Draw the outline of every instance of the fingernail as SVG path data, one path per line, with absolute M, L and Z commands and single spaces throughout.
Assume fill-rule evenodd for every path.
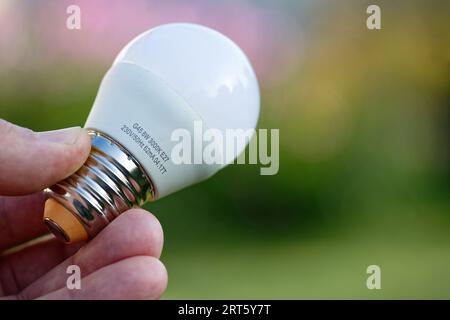
M 70 127 L 72 128 L 67 128 L 53 131 L 41 132 L 38 134 L 40 139 L 51 142 L 65 144 L 74 144 L 81 135 L 84 134 L 84 130 L 80 127 Z

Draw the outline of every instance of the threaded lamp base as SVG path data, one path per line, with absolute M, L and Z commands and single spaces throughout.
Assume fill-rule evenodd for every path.
M 70 177 L 45 190 L 46 195 L 67 209 L 81 224 L 90 239 L 97 234 L 120 214 L 135 206 L 140 206 L 144 203 L 155 198 L 156 194 L 151 180 L 137 160 L 123 147 L 106 134 L 92 130 L 88 130 L 91 137 L 92 146 L 90 155 L 82 167 Z M 57 220 L 54 213 L 52 217 L 45 216 L 44 220 L 50 231 L 58 238 L 66 242 L 71 242 L 66 229 Z

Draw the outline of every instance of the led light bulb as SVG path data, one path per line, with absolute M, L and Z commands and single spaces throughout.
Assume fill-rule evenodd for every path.
M 44 221 L 50 230 L 60 239 L 68 243 L 92 238 L 110 222 L 119 215 L 130 208 L 159 198 L 209 177 L 219 170 L 226 164 L 197 162 L 193 164 L 177 164 L 170 157 L 175 144 L 172 135 L 174 130 L 182 128 L 194 136 L 197 123 L 201 124 L 203 129 L 214 129 L 224 134 L 227 129 L 252 129 L 256 127 L 259 111 L 259 88 L 254 72 L 244 53 L 227 37 L 209 28 L 197 25 L 180 23 L 164 25 L 145 32 L 129 43 L 119 54 L 104 78 L 85 126 L 92 138 L 92 149 L 87 161 L 75 174 L 46 190 L 49 197 L 45 205 Z M 241 143 L 226 159 L 230 163 L 246 146 Z M 204 147 L 194 140 L 194 148 Z

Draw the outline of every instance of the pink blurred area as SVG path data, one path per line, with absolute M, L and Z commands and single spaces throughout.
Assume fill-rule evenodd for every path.
M 255 2 L 208 1 L 204 0 L 190 1 L 152 1 L 144 0 L 122 1 L 118 0 L 36 1 L 21 1 L 1 0 L 5 1 L 0 7 L 0 68 L 44 69 L 62 60 L 83 64 L 95 64 L 106 67 L 112 62 L 115 56 L 126 43 L 145 30 L 162 24 L 176 22 L 189 22 L 202 24 L 222 32 L 236 42 L 246 53 L 254 66 L 263 86 L 269 85 L 287 73 L 296 62 L 298 48 L 297 39 L 299 30 L 292 30 L 288 17 L 275 7 L 262 6 Z M 67 7 L 74 4 L 81 8 L 81 30 L 70 30 L 66 29 Z

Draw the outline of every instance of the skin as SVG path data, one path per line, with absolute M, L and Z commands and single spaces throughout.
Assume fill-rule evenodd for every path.
M 85 162 L 90 150 L 90 140 L 84 129 L 74 128 L 61 132 L 36 133 L 24 128 L 19 127 L 0 119 L 0 254 L 0 290 L 0 298 L 11 299 L 156 299 L 161 296 L 167 286 L 167 272 L 160 260 L 163 244 L 163 233 L 161 225 L 152 214 L 141 209 L 132 209 L 124 213 L 111 223 L 89 243 L 66 245 L 53 239 L 4 254 L 6 250 L 48 233 L 42 222 L 45 199 L 42 190 L 72 174 Z M 68 265 L 78 265 L 82 271 L 81 290 L 68 290 L 66 284 L 69 276 L 66 272 Z

